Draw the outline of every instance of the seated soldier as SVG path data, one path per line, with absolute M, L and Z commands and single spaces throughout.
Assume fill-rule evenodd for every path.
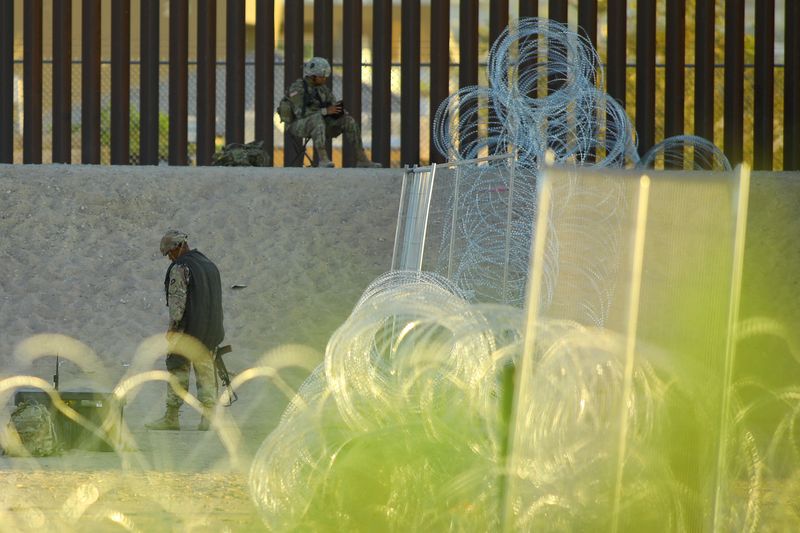
M 330 64 L 325 58 L 315 57 L 305 63 L 303 67 L 303 78 L 295 81 L 288 89 L 287 96 L 291 106 L 291 120 L 287 121 L 287 128 L 289 132 L 299 138 L 311 137 L 319 158 L 319 167 L 334 167 L 325 147 L 327 139 L 343 134 L 346 141 L 352 143 L 356 151 L 357 167 L 368 168 L 381 168 L 380 164 L 371 161 L 364 152 L 359 124 L 345 110 L 341 101 L 335 99 L 332 91 L 326 84 L 331 72 Z

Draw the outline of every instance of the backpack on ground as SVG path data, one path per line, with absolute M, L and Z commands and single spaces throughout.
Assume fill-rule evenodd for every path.
M 46 406 L 36 402 L 21 402 L 10 415 L 9 432 L 13 436 L 15 432 L 19 442 L 12 443 L 5 451 L 10 455 L 26 455 L 24 451 L 33 456 L 48 456 L 60 453 L 61 449 L 59 442 L 52 411 Z M 20 445 L 25 450 L 19 449 Z
M 231 143 L 223 147 L 221 151 L 216 153 L 212 157 L 212 166 L 252 166 L 261 167 L 268 166 L 270 162 L 270 157 L 263 148 L 263 141 L 254 141 L 246 144 Z

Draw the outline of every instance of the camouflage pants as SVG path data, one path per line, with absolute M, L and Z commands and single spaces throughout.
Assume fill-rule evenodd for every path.
M 179 382 L 184 391 L 189 391 L 190 368 L 194 367 L 195 378 L 197 389 L 197 398 L 202 405 L 209 408 L 213 407 L 216 401 L 217 393 L 217 386 L 213 362 L 209 352 L 209 357 L 192 362 L 181 356 L 174 354 L 168 354 L 167 369 Z M 167 407 L 180 408 L 184 402 L 182 398 L 174 391 L 171 385 L 167 384 L 167 394 L 166 403 Z
M 325 117 L 317 112 L 307 117 L 298 119 L 288 124 L 288 131 L 299 138 L 312 137 L 315 149 L 324 148 L 328 139 L 343 134 L 345 141 L 351 143 L 358 155 L 363 154 L 363 148 L 360 127 L 352 117 L 346 113 L 337 118 Z

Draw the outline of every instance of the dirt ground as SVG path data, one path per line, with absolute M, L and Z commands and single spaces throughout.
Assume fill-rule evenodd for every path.
M 139 371 L 164 370 L 162 338 L 167 315 L 163 302 L 163 276 L 168 264 L 157 252 L 158 239 L 168 227 L 187 230 L 191 244 L 216 261 L 222 274 L 226 340 L 235 350 L 225 358 L 233 375 L 261 365 L 275 369 L 275 377 L 255 377 L 238 388 L 239 400 L 229 408 L 220 408 L 217 425 L 207 432 L 195 431 L 200 415 L 187 405 L 181 410 L 182 431 L 147 431 L 143 424 L 163 414 L 165 382 L 147 380 L 127 394 L 123 417 L 129 432 L 120 453 L 71 449 L 52 457 L 23 458 L 0 455 L 0 531 L 258 531 L 261 524 L 247 491 L 247 477 L 254 454 L 277 423 L 292 393 L 320 360 L 328 338 L 345 319 L 368 283 L 390 268 L 402 170 L 255 169 L 251 168 L 180 169 L 171 167 L 0 166 L 0 341 L 0 424 L 5 427 L 14 404 L 10 389 L 3 391 L 3 381 L 27 375 L 51 383 L 60 352 L 59 378 L 62 391 L 110 392 Z

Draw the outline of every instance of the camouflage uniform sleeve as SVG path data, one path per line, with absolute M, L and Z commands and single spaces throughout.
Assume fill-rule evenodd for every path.
M 330 89 L 327 85 L 323 85 L 317 88 L 318 94 L 321 102 L 328 106 L 336 102 L 336 99 L 331 88 Z
M 183 327 L 181 323 L 185 312 L 190 272 L 186 266 L 178 264 L 171 270 L 168 291 L 169 297 L 168 301 L 169 309 L 169 331 L 182 331 Z
M 287 92 L 288 98 L 291 104 L 294 116 L 298 118 L 304 118 L 310 113 L 310 109 L 306 108 L 306 112 L 304 116 L 303 112 L 304 92 L 303 79 L 298 79 L 290 86 Z

